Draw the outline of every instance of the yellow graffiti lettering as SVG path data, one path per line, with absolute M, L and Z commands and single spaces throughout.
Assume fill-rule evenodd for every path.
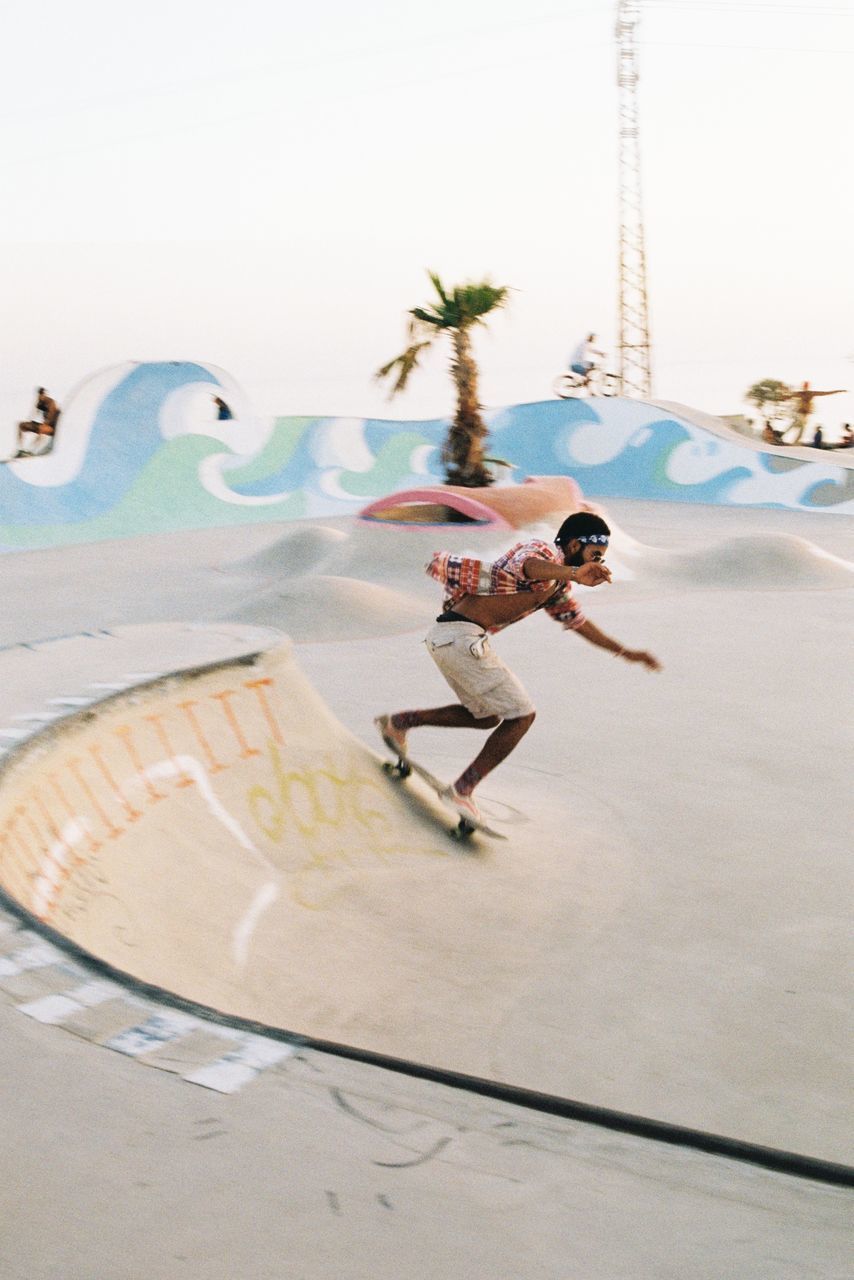
M 339 829 L 350 818 L 367 831 L 388 823 L 380 810 L 370 805 L 371 793 L 381 790 L 376 781 L 364 775 L 338 770 L 330 760 L 312 767 L 286 767 L 277 743 L 271 741 L 268 745 L 268 757 L 272 767 L 274 786 L 269 788 L 256 784 L 247 791 L 247 802 L 254 820 L 269 839 L 280 843 L 289 824 L 308 842 L 318 837 L 322 828 Z

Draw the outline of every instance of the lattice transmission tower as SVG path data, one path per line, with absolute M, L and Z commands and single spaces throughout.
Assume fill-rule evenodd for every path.
M 617 75 L 619 98 L 619 373 L 621 394 L 648 397 L 652 390 L 650 337 L 643 218 L 642 214 L 638 90 L 639 73 L 638 68 L 637 32 L 640 21 L 641 0 L 618 0 L 616 30 L 618 50 Z

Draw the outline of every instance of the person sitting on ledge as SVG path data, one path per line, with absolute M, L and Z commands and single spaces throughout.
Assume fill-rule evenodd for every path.
M 38 387 L 36 395 L 35 411 L 43 416 L 41 421 L 29 421 L 19 423 L 19 450 L 15 457 L 37 456 L 49 452 L 53 445 L 56 428 L 61 412 L 55 400 L 48 395 L 44 387 Z M 28 437 L 32 437 L 32 441 L 28 442 Z

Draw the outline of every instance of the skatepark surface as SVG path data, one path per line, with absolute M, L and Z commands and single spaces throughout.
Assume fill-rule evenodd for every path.
M 851 1196 L 842 1179 L 800 1176 L 617 1129 L 537 1106 L 537 1095 L 815 1161 L 816 1170 L 850 1165 L 850 611 L 854 578 L 854 527 L 840 512 L 597 496 L 612 529 L 612 585 L 580 593 L 588 616 L 624 644 L 652 649 L 665 667 L 657 676 L 619 662 L 537 615 L 495 639 L 540 709 L 531 733 L 478 793 L 508 841 L 455 843 L 437 803 L 414 779 L 396 785 L 382 774 L 374 714 L 449 700 L 420 640 L 441 600 L 422 563 L 442 545 L 491 557 L 516 537 L 495 529 L 374 527 L 348 512 L 49 546 L 0 556 L 2 698 L 0 1004 L 2 1074 L 19 1082 L 7 1109 L 0 1277 L 394 1277 L 846 1277 Z M 411 751 L 439 777 L 452 778 L 475 752 L 472 733 L 419 729 Z

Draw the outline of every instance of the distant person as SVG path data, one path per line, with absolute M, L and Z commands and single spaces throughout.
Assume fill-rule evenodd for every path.
M 219 397 L 214 397 L 214 403 L 217 409 L 217 421 L 224 421 L 233 420 L 233 414 L 227 403 Z
M 804 381 L 799 389 L 790 393 L 786 398 L 794 402 L 792 421 L 788 430 L 794 431 L 794 436 L 788 443 L 797 444 L 801 441 L 813 410 L 813 401 L 818 397 L 844 393 L 844 389 L 840 389 L 825 391 L 816 391 L 812 390 L 808 381 Z
M 837 448 L 849 448 L 854 447 L 854 431 L 850 423 L 843 423 L 841 437 Z
M 822 425 L 817 425 L 812 442 L 812 447 L 819 449 L 825 448 L 824 442 Z
M 596 333 L 591 333 L 580 342 L 574 351 L 570 359 L 570 367 L 572 371 L 584 379 L 584 385 L 588 385 L 592 374 L 606 354 L 596 347 Z
M 34 456 L 48 452 L 52 447 L 56 429 L 61 411 L 55 400 L 48 395 L 44 387 L 38 387 L 36 394 L 35 411 L 41 414 L 41 421 L 19 422 L 19 450 L 15 457 Z
M 492 730 L 480 753 L 443 794 L 463 818 L 480 818 L 472 793 L 480 781 L 511 753 L 535 720 L 535 707 L 521 683 L 491 648 L 488 636 L 544 608 L 555 621 L 606 652 L 652 671 L 660 670 L 660 662 L 646 650 L 628 648 L 599 629 L 585 617 L 571 593 L 571 582 L 593 587 L 609 582 L 612 574 L 604 564 L 611 530 L 602 518 L 590 512 L 576 512 L 563 522 L 551 546 L 537 539 L 518 543 L 490 563 L 447 552 L 436 552 L 426 568 L 429 575 L 445 586 L 444 608 L 426 638 L 426 648 L 459 701 L 439 708 L 409 710 L 378 716 L 375 722 L 387 748 L 405 759 L 408 732 L 424 725 Z
M 764 442 L 775 445 L 780 445 L 784 443 L 781 432 L 775 429 L 772 425 L 770 419 L 766 419 L 762 434 L 762 438 Z

